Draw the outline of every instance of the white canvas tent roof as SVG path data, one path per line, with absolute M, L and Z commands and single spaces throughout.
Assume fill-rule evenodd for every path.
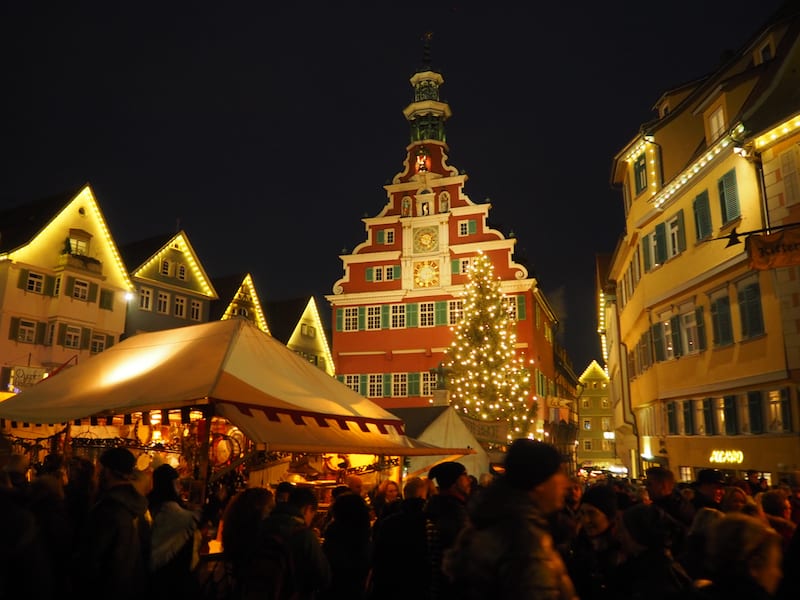
M 435 442 L 444 446 L 473 448 L 473 453 L 469 455 L 457 454 L 450 456 L 421 456 L 410 458 L 408 465 L 408 474 L 423 476 L 436 464 L 445 460 L 454 460 L 464 465 L 469 473 L 477 477 L 481 474 L 489 472 L 489 456 L 453 407 L 449 405 L 444 406 L 434 405 L 435 406 L 391 409 L 392 413 L 403 420 L 406 426 L 405 432 L 420 442 Z
M 211 404 L 216 414 L 228 419 L 255 442 L 266 444 L 269 451 L 355 453 L 399 456 L 469 454 L 471 450 L 464 448 L 440 448 L 404 436 L 402 421 L 325 373 L 246 320 L 232 319 L 137 335 L 127 339 L 85 362 L 64 371 L 0 403 L 0 418 L 30 423 L 53 424 L 88 417 Z

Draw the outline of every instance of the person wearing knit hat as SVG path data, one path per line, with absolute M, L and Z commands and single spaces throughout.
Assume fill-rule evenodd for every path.
M 563 507 L 568 480 L 562 469 L 562 456 L 553 445 L 520 437 L 508 446 L 501 474 L 470 505 L 469 522 L 443 561 L 443 569 L 451 581 L 453 597 L 466 598 L 545 598 L 563 600 L 577 599 L 574 587 L 550 534 L 546 517 Z
M 460 463 L 452 461 L 446 461 L 436 465 L 429 470 L 428 477 L 436 482 L 437 486 L 440 490 L 446 490 L 458 482 L 459 478 L 467 472 L 466 467 Z
M 87 516 L 84 525 L 77 533 L 72 565 L 74 588 L 84 594 L 99 597 L 128 598 L 146 597 L 150 591 L 147 587 L 150 574 L 149 559 L 151 540 L 150 518 L 147 499 L 138 491 L 134 481 L 136 477 L 136 458 L 130 450 L 122 447 L 106 449 L 100 458 L 99 485 L 98 499 Z
M 613 598 L 608 591 L 617 566 L 623 558 L 622 549 L 616 525 L 616 516 L 618 512 L 617 493 L 613 487 L 605 484 L 595 484 L 584 492 L 578 512 L 580 524 L 580 530 L 565 554 L 568 572 L 580 598 L 591 598 L 600 600 Z

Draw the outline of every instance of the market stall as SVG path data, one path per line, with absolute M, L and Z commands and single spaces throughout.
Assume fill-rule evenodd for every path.
M 366 456 L 368 464 L 389 464 L 389 457 L 470 454 L 469 448 L 441 448 L 406 437 L 402 421 L 323 372 L 248 321 L 233 319 L 132 336 L 86 362 L 64 371 L 0 403 L 0 430 L 15 440 L 26 439 L 26 431 L 44 432 L 61 443 L 91 451 L 122 444 L 148 457 L 158 453 L 190 474 L 198 490 L 220 473 L 228 472 L 247 461 L 254 466 L 286 463 L 286 472 L 299 463 L 304 464 L 309 477 L 334 454 Z M 346 468 L 356 468 L 348 457 Z

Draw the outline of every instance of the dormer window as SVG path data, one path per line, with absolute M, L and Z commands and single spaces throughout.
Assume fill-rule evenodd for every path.
M 170 261 L 166 260 L 162 260 L 161 263 L 160 271 L 161 275 L 168 276 L 169 276 L 171 267 Z
M 186 281 L 186 265 L 180 263 L 177 267 L 177 275 L 178 279 Z
M 84 230 L 76 229 L 70 229 L 67 242 L 69 254 L 85 256 L 89 253 L 90 242 L 92 235 Z
M 725 123 L 723 107 L 720 106 L 711 113 L 708 118 L 709 141 L 713 142 L 721 137 L 725 132 Z

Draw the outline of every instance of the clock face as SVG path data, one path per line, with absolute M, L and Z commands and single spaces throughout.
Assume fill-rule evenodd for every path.
M 418 252 L 425 252 L 439 249 L 438 248 L 438 229 L 434 227 L 427 227 L 423 228 L 414 229 L 414 250 Z
M 429 287 L 438 285 L 439 281 L 439 267 L 437 263 L 433 261 L 422 261 L 414 265 L 414 275 L 416 287 Z

